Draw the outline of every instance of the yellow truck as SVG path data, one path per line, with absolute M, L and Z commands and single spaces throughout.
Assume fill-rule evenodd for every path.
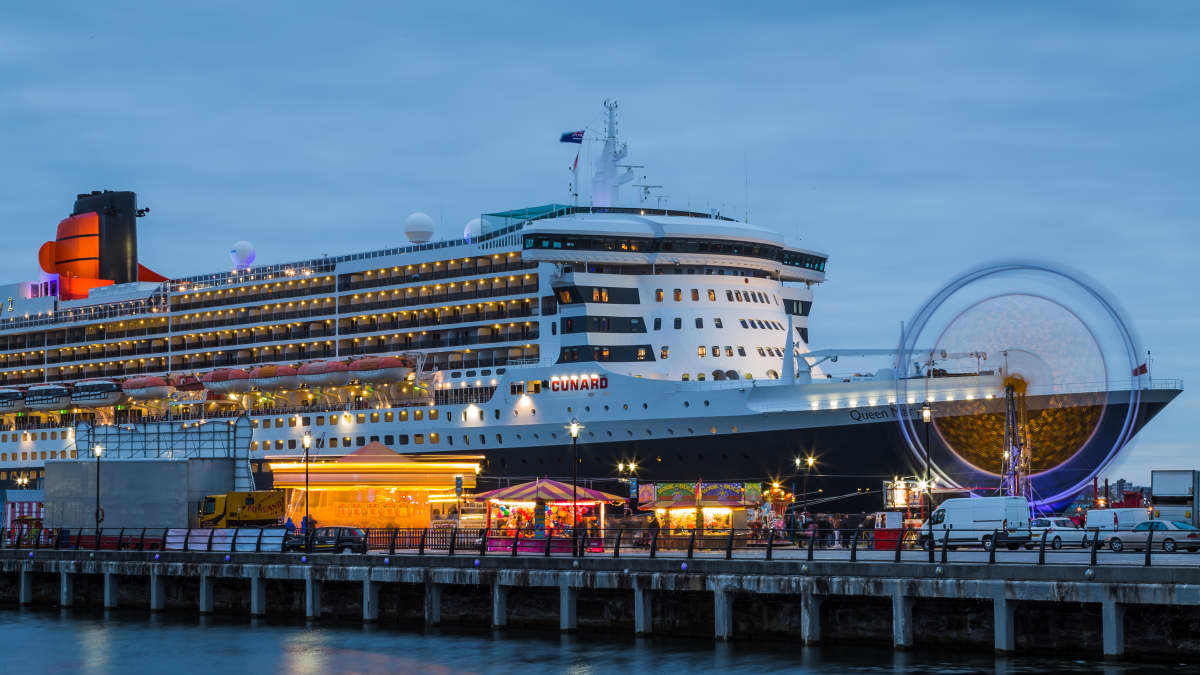
M 207 496 L 201 504 L 198 515 L 199 527 L 210 528 L 259 527 L 279 524 L 283 517 L 285 506 L 284 490 L 261 490 L 259 491 L 236 491 Z

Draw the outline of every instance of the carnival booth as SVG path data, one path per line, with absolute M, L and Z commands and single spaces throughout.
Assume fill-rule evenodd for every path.
M 761 489 L 758 483 L 704 482 L 700 481 L 644 484 L 639 485 L 639 503 L 641 508 L 653 510 L 660 527 L 659 546 L 666 548 L 686 545 L 695 532 L 695 545 L 699 547 L 725 546 L 731 529 L 735 530 L 735 539 L 747 536 L 737 531 L 746 531 L 749 511 L 762 501 Z
M 626 501 L 623 497 L 580 486 L 576 487 L 574 493 L 571 485 L 548 479 L 539 479 L 530 482 L 490 491 L 475 496 L 476 500 L 487 504 L 487 522 L 490 550 L 511 550 L 515 542 L 518 551 L 543 552 L 549 545 L 551 552 L 571 552 L 573 523 L 578 523 L 581 533 L 586 533 L 588 550 L 602 550 L 606 504 Z
M 311 457 L 306 464 L 302 457 L 272 458 L 270 465 L 275 487 L 289 490 L 286 516 L 299 526 L 305 513 L 306 471 L 309 498 L 308 511 L 318 526 L 345 526 L 367 528 L 429 528 L 433 508 L 440 503 L 453 503 L 463 498 L 461 490 L 474 488 L 482 457 L 475 455 L 422 455 L 398 453 L 377 442 L 373 442 L 352 453 L 338 457 Z

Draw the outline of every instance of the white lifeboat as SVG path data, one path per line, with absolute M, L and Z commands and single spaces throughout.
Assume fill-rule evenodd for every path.
M 246 370 L 220 368 L 205 374 L 200 380 L 206 390 L 219 394 L 242 393 L 251 390 L 250 375 Z
M 71 393 L 69 388 L 63 385 L 47 384 L 30 386 L 25 392 L 24 398 L 26 407 L 31 410 L 46 411 L 66 408 L 71 405 Z
M 253 386 L 262 391 L 268 391 L 294 389 L 299 386 L 300 379 L 296 368 L 286 365 L 267 365 L 253 369 L 249 375 L 249 381 Z
M 352 362 L 349 367 L 350 375 L 359 381 L 365 383 L 382 383 L 403 381 L 414 370 L 405 361 L 397 357 L 368 357 Z
M 17 412 L 25 409 L 24 395 L 21 391 L 14 389 L 0 389 L 0 411 L 5 412 Z
M 86 408 L 96 408 L 114 406 L 126 400 L 126 395 L 121 386 L 117 383 L 110 380 L 98 379 L 80 381 L 75 384 L 71 393 L 71 401 L 74 406 Z
M 154 376 L 142 376 L 128 379 L 123 383 L 124 392 L 135 400 L 167 399 L 177 390 L 163 378 Z

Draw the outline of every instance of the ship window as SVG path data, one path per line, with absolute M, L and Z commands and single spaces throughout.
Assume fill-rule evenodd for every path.
M 278 450 L 282 450 L 283 448 L 283 441 L 281 440 L 276 440 L 275 443 L 275 449 Z
M 338 438 L 336 437 L 330 437 L 329 440 L 329 446 L 330 448 L 334 448 L 338 447 Z
M 723 324 L 721 319 L 719 318 L 714 318 L 713 323 L 714 321 L 714 326 L 717 328 L 723 328 Z
M 661 347 L 660 354 L 660 358 L 664 360 L 668 359 L 669 353 L 669 347 L 665 345 Z
M 732 346 L 725 346 L 725 356 L 728 357 L 732 357 L 733 355 L 733 350 Z
M 695 327 L 699 329 L 703 328 L 703 320 L 700 316 L 695 319 Z
M 297 423 L 297 419 L 295 417 L 292 417 L 288 418 L 288 427 L 292 428 L 296 427 Z
M 734 294 L 732 290 L 726 290 L 726 297 L 728 301 L 734 301 Z
M 494 419 L 499 420 L 501 415 L 500 410 L 498 409 L 494 409 Z
M 699 346 L 698 349 L 698 356 L 701 357 L 705 357 L 706 355 L 706 347 L 704 346 Z
M 683 381 L 689 381 L 690 379 L 690 374 L 688 373 L 683 373 L 681 377 L 682 382 Z
M 524 382 L 515 382 L 510 384 L 510 395 L 519 395 L 524 393 Z
M 763 347 L 758 347 L 757 350 L 760 356 L 764 356 L 766 355 L 764 351 Z
M 281 417 L 275 419 L 275 427 L 278 428 L 282 428 L 284 423 L 282 418 Z
M 691 297 L 692 301 L 699 301 L 699 293 L 698 289 L 693 288 L 692 290 L 691 288 Z
M 681 329 L 681 319 L 680 317 L 676 317 L 675 319 L 674 317 L 674 327 L 676 330 Z
M 640 361 L 645 360 L 648 352 L 648 349 L 645 347 L 638 347 L 636 351 L 636 360 Z
M 715 290 L 711 289 L 707 289 L 708 300 L 711 301 L 716 301 L 716 295 Z
M 720 347 L 716 345 L 714 345 L 711 349 L 711 353 L 714 358 L 719 357 L 720 355 Z
M 389 423 L 393 421 L 393 412 L 389 411 L 384 413 L 384 421 Z
M 366 422 L 366 418 L 365 414 L 360 413 L 356 415 L 356 422 L 360 424 L 362 424 Z
M 293 450 L 296 449 L 296 441 L 293 439 L 289 439 L 287 442 L 287 446 L 289 450 Z
M 675 302 L 681 301 L 682 297 L 682 290 L 677 288 L 673 290 L 673 298 Z
M 266 429 L 271 427 L 271 420 L 269 419 L 263 419 L 262 421 L 261 419 L 262 427 L 262 428 Z
M 653 329 L 656 331 L 661 329 L 661 325 L 662 321 L 661 317 L 655 317 L 653 325 Z
M 428 418 L 431 420 L 438 420 L 438 409 L 430 409 L 429 411 Z
M 737 350 L 739 356 L 744 357 L 746 356 L 746 351 L 744 347 L 743 346 L 739 346 L 738 345 Z
M 375 412 L 370 414 L 370 419 L 371 423 L 378 423 L 380 417 L 378 412 Z
M 424 412 L 420 409 L 413 410 L 413 418 L 415 421 L 419 421 L 423 419 Z
M 250 450 L 255 452 L 258 448 L 258 441 L 251 441 L 250 446 Z
M 439 434 L 436 432 L 431 432 L 429 435 L 429 441 L 431 444 L 435 444 L 439 442 Z
M 745 319 L 739 319 L 739 321 L 740 325 L 744 328 L 749 328 Z
M 664 299 L 664 290 L 660 288 L 655 290 L 655 300 L 658 302 L 662 302 Z
M 399 434 L 397 437 L 397 445 L 407 445 L 409 442 L 409 438 L 407 434 Z
M 551 323 L 552 336 L 553 335 L 557 335 L 557 324 L 553 323 Z
M 414 439 L 414 444 L 424 444 L 425 440 L 424 434 L 414 434 L 413 441 Z
M 703 373 L 698 373 L 696 379 L 699 381 L 703 381 L 706 379 L 706 375 Z
M 407 421 L 409 416 L 407 410 L 400 410 L 397 414 L 398 421 Z
M 736 300 L 739 302 L 743 302 L 743 299 L 741 291 L 735 291 Z

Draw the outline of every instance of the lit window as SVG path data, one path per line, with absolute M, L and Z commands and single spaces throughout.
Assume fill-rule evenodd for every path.
M 716 295 L 714 290 L 712 289 L 708 289 L 707 292 L 708 297 L 709 301 L 711 301 L 715 302 L 716 300 Z
M 698 289 L 691 289 L 691 297 L 692 301 L 699 301 L 699 293 Z
M 384 421 L 389 423 L 393 421 L 393 412 L 389 411 L 384 413 Z M 389 444 L 391 443 L 389 440 Z
M 647 347 L 638 347 L 636 351 L 636 360 L 641 361 L 645 360 L 647 356 Z
M 733 350 L 732 346 L 725 346 L 725 356 L 728 357 L 732 357 L 733 355 Z
M 760 356 L 764 356 L 766 355 L 764 351 L 763 347 L 758 347 L 757 350 Z
M 425 441 L 424 434 L 415 434 L 413 438 L 415 444 L 424 444 Z
M 675 302 L 681 301 L 682 297 L 682 290 L 677 288 L 673 290 L 673 298 Z
M 711 353 L 714 358 L 716 358 L 720 356 L 720 347 L 715 345 L 711 347 Z
M 371 413 L 370 420 L 373 423 L 378 423 L 379 421 L 380 416 L 378 412 Z
M 343 447 L 351 447 L 351 437 L 347 436 L 343 438 Z
M 270 428 L 271 426 L 271 420 L 269 419 L 263 419 L 262 421 L 261 419 L 262 427 L 263 428 Z
M 735 292 L 736 300 L 742 303 L 743 299 L 742 294 L 740 290 Z
M 655 290 L 655 300 L 658 302 L 662 302 L 664 299 L 664 292 L 661 288 Z
M 366 422 L 366 415 L 362 413 L 360 413 L 356 415 L 356 422 L 360 424 L 362 424 Z
M 438 418 L 438 410 L 436 409 L 431 409 L 429 410 L 429 414 L 428 416 L 430 420 L 437 420 Z
M 683 373 L 681 377 L 682 381 L 689 381 L 690 379 L 690 374 L 688 373 Z
M 697 375 L 697 379 L 698 381 L 702 381 L 706 380 L 706 375 L 703 373 L 698 373 Z
M 413 411 L 413 418 L 415 421 L 419 421 L 423 419 L 424 414 L 422 409 L 417 409 Z
M 660 354 L 660 359 L 665 360 L 669 357 L 669 347 L 665 345 L 661 347 Z
M 433 432 L 429 434 L 429 441 L 431 444 L 435 444 L 439 442 L 439 436 L 437 432 Z
M 701 357 L 705 357 L 706 355 L 706 351 L 707 351 L 705 346 L 699 346 L 698 349 L 698 356 Z
M 408 421 L 408 410 L 402 410 L 397 413 L 398 421 Z
M 324 416 L 317 415 L 315 419 L 315 422 L 317 426 L 323 426 L 325 422 L 325 420 Z

